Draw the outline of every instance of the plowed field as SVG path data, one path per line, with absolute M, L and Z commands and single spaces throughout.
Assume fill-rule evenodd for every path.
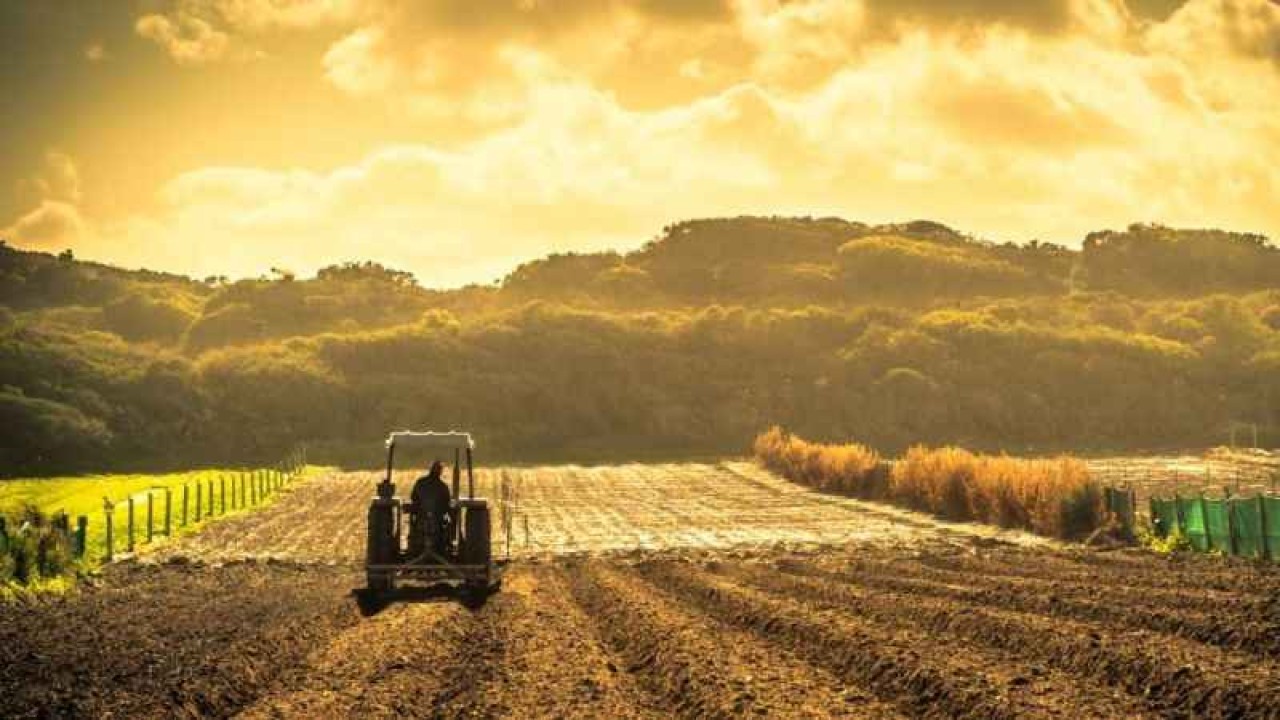
M 0 717 L 436 717 L 657 718 L 661 717 L 1280 718 L 1280 575 L 1246 563 L 1203 556 L 1165 559 L 1132 551 L 1097 552 L 937 522 L 900 511 L 814 494 L 741 464 L 499 470 L 484 477 L 494 497 L 507 496 L 516 531 L 504 589 L 481 604 L 466 604 L 434 588 L 405 589 L 393 603 L 374 603 L 351 593 L 362 583 L 358 557 L 371 475 L 314 480 L 262 513 L 229 520 L 141 561 L 115 566 L 93 587 L 71 596 L 0 609 Z

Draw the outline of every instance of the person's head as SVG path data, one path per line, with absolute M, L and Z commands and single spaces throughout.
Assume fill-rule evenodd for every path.
M 436 477 L 440 477 L 443 472 L 443 463 L 439 460 L 435 460 L 430 467 L 429 476 Z

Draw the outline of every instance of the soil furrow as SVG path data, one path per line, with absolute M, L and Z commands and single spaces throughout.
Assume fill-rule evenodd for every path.
M 361 621 L 346 595 L 353 581 L 350 573 L 329 568 L 308 568 L 278 564 L 242 563 L 215 568 L 194 566 L 118 566 L 108 573 L 102 586 L 50 601 L 37 609 L 0 604 L 0 717 L 226 717 L 255 700 L 283 673 L 303 662 L 311 647 Z
M 1280 592 L 1280 570 L 1273 566 L 1261 566 L 1245 560 L 1210 556 L 1180 555 L 1162 559 L 1143 553 L 1137 563 L 1117 561 L 1121 554 L 1080 552 L 1075 553 L 1045 552 L 1032 556 L 1025 553 L 973 556 L 929 554 L 919 558 L 922 563 L 944 569 L 989 575 L 1091 584 L 1120 585 L 1134 588 L 1176 591 L 1193 591 L 1225 598 L 1238 598 L 1249 594 L 1262 601 Z
M 872 692 L 910 716 L 933 718 L 1014 718 L 1055 716 L 1072 697 L 1059 686 L 1061 679 L 1043 668 L 1010 666 L 999 657 L 981 651 L 958 653 L 955 647 L 941 644 L 923 633 L 888 632 L 847 613 L 815 610 L 803 604 L 735 584 L 682 563 L 657 562 L 640 564 L 637 569 L 654 584 L 678 590 L 687 601 L 724 622 L 747 629 L 768 642 L 781 644 L 812 662 Z M 1107 717 L 1113 714 L 1083 705 L 1074 707 L 1077 717 Z
M 395 715 L 396 705 L 387 703 L 379 688 L 387 677 L 406 667 L 438 665 L 449 648 L 447 626 L 459 622 L 463 609 L 451 602 L 395 604 L 374 617 L 365 619 L 309 656 L 306 663 L 287 674 L 275 689 L 241 714 L 243 718 L 300 718 Z M 409 638 L 419 638 L 420 642 L 405 642 Z
M 1208 717 L 1257 717 L 1280 706 L 1280 687 L 1273 683 L 1280 673 L 1274 662 L 1143 631 L 1128 631 L 1121 638 L 1097 625 L 905 594 L 875 593 L 826 580 L 785 575 L 759 568 L 725 565 L 720 570 L 755 587 L 790 598 L 799 598 L 815 606 L 854 613 L 890 627 L 921 630 L 950 637 L 971 647 L 973 643 L 1049 664 L 1105 685 L 1113 685 L 1141 698 L 1149 708 L 1164 715 Z
M 570 588 L 600 625 L 604 634 L 628 662 L 628 670 L 637 674 L 644 683 L 665 697 L 668 710 L 684 717 L 741 717 L 745 715 L 870 718 L 895 717 L 895 713 L 866 692 L 846 686 L 825 670 L 813 667 L 792 654 L 686 608 L 620 567 L 591 563 L 570 570 Z
M 1181 607 L 1177 597 L 1165 597 L 1164 607 L 1141 604 L 1137 607 L 1116 601 L 1117 588 L 1098 585 L 1090 589 L 1047 581 L 1032 585 L 974 575 L 949 577 L 944 580 L 927 577 L 911 577 L 918 568 L 902 564 L 888 565 L 855 562 L 842 570 L 826 570 L 809 563 L 784 562 L 774 564 L 781 572 L 819 578 L 907 595 L 921 595 L 973 604 L 1008 608 L 1030 613 L 1101 623 L 1127 628 L 1140 628 L 1270 658 L 1280 654 L 1280 625 L 1265 618 L 1259 605 L 1238 601 L 1217 603 L 1213 612 Z M 1097 600 L 1104 593 L 1107 600 Z
M 573 719 L 602 717 L 651 719 L 665 716 L 660 702 L 640 689 L 619 668 L 620 664 L 592 631 L 591 619 L 572 601 L 560 569 L 549 566 L 532 566 L 508 579 L 502 592 L 520 597 L 520 602 L 498 617 L 507 627 L 501 662 L 502 672 L 483 691 L 500 698 L 512 717 Z

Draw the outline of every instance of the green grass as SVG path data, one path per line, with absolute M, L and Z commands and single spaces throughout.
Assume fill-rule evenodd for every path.
M 154 541 L 164 542 L 165 489 L 171 492 L 171 530 L 174 537 L 194 530 L 198 525 L 195 521 L 195 489 L 197 485 L 205 488 L 201 524 L 269 504 L 277 495 L 271 492 L 256 505 L 232 509 L 232 483 L 239 497 L 239 476 L 253 471 L 226 469 L 207 469 L 196 471 L 151 475 L 139 474 L 99 475 L 53 478 L 0 480 L 0 515 L 9 516 L 10 532 L 15 531 L 13 518 L 24 507 L 30 505 L 47 514 L 68 513 L 74 530 L 77 517 L 82 515 L 88 518 L 85 564 L 90 567 L 99 563 L 105 554 L 105 522 L 104 497 L 113 501 L 114 545 L 116 554 L 124 552 L 127 546 L 128 498 L 134 497 L 135 547 L 140 549 L 145 546 L 147 522 L 147 494 L 153 497 Z M 189 488 L 187 525 L 182 525 L 182 495 L 184 486 Z M 213 482 L 215 515 L 209 516 L 207 490 L 209 481 Z M 221 478 L 226 478 L 227 488 L 225 513 L 222 501 Z M 307 467 L 303 476 L 319 472 L 322 468 Z

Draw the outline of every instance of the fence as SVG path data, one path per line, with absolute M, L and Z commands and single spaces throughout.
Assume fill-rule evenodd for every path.
M 157 537 L 172 537 L 176 530 L 236 511 L 256 506 L 300 476 L 306 465 L 305 448 L 298 448 L 272 468 L 232 473 L 185 482 L 178 493 L 173 487 L 155 487 L 119 500 L 103 498 L 102 561 L 112 562 L 120 549 L 132 554 L 140 544 L 154 542 Z M 77 559 L 85 557 L 89 552 L 88 533 L 90 518 L 79 515 L 74 531 L 65 512 L 54 516 L 54 524 L 63 530 L 66 541 Z M 0 517 L 0 550 L 6 542 L 3 521 Z M 122 528 L 117 523 L 123 513 Z
M 1174 534 L 1183 536 L 1193 549 L 1202 552 L 1217 552 L 1237 556 L 1280 561 L 1280 496 L 1258 494 L 1252 497 L 1207 498 L 1203 496 L 1163 498 L 1151 497 L 1147 503 L 1153 534 L 1162 539 Z M 1107 508 L 1131 531 L 1136 525 L 1136 497 L 1133 490 L 1106 489 Z

